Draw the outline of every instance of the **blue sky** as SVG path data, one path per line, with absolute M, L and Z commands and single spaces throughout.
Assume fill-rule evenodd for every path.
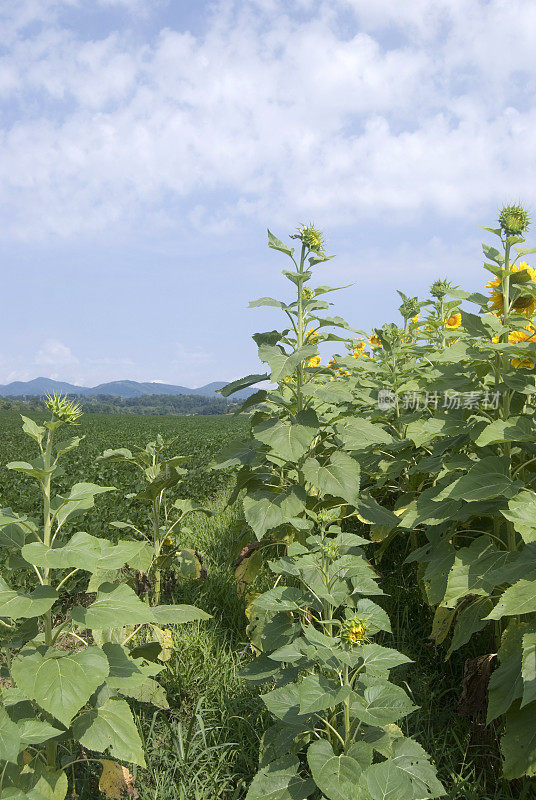
M 113 379 L 158 380 L 192 386 L 234 378 L 258 368 L 251 333 L 280 326 L 277 311 L 247 310 L 248 301 L 262 295 L 288 296 L 284 258 L 266 247 L 266 226 L 282 238 L 300 222 L 312 220 L 325 231 L 329 250 L 338 256 L 318 270 L 319 284 L 354 284 L 336 298 L 336 311 L 360 329 L 394 319 L 398 287 L 408 294 L 424 294 L 434 278 L 445 276 L 471 290 L 483 286 L 478 224 L 492 225 L 503 200 L 521 200 L 534 212 L 536 187 L 536 4 L 531 0 L 411 0 L 243 0 L 215 2 L 160 0 L 22 0 L 0 3 L 0 253 L 3 273 L 0 325 L 0 383 L 43 375 L 90 385 Z

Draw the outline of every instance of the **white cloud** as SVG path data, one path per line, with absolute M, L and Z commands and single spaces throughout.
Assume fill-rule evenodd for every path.
M 326 0 L 294 3 L 266 0 L 220 3 L 203 36 L 163 29 L 154 40 L 141 43 L 126 30 L 89 42 L 59 24 L 58 11 L 70 2 L 26 0 L 12 16 L 0 13 L 0 24 L 12 34 L 11 51 L 0 60 L 0 88 L 7 110 L 0 136 L 0 203 L 4 211 L 4 235 L 29 239 L 50 234 L 68 237 L 117 225 L 189 224 L 209 235 L 225 234 L 241 216 L 280 221 L 311 215 L 331 226 L 387 213 L 405 216 L 426 210 L 461 218 L 490 202 L 498 203 L 510 186 L 530 203 L 536 179 L 533 94 L 535 89 L 536 5 L 528 0 L 416 0 L 407 4 L 381 0 Z M 353 12 L 358 28 L 341 27 L 339 13 Z M 44 25 L 31 36 L 25 24 L 32 16 Z
M 79 360 L 74 356 L 69 347 L 57 340 L 53 339 L 48 339 L 43 344 L 36 354 L 34 362 L 37 366 L 43 366 L 55 368 L 62 368 L 78 364 Z

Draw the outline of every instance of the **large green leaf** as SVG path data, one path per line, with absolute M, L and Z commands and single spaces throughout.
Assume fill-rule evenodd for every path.
M 303 472 L 305 479 L 317 489 L 321 495 L 330 495 L 344 500 L 355 507 L 359 502 L 360 476 L 360 464 L 346 452 L 335 451 L 326 464 L 321 465 L 317 459 L 309 458 L 303 463 Z
M 499 665 L 491 675 L 488 687 L 487 723 L 496 719 L 507 711 L 515 700 L 521 697 L 523 692 L 523 682 L 521 673 L 522 665 L 522 637 L 527 628 L 526 624 L 511 621 L 503 635 L 498 654 Z
M 320 739 L 311 744 L 307 752 L 307 758 L 312 775 L 317 786 L 328 800 L 355 800 L 358 796 L 356 791 L 363 768 L 362 764 L 353 757 L 343 754 L 337 757 L 333 751 L 331 744 L 325 739 Z M 372 747 L 369 747 L 371 758 L 372 756 Z
M 267 380 L 270 377 L 265 373 L 263 374 L 251 374 L 228 384 L 217 391 L 224 397 L 227 397 L 236 392 L 244 389 L 256 384 L 258 382 Z
M 304 780 L 298 775 L 299 763 L 297 757 L 286 755 L 272 762 L 260 770 L 254 777 L 245 800 L 306 800 L 314 790 L 314 783 L 310 780 Z
M 58 597 L 57 591 L 50 586 L 38 586 L 31 592 L 27 594 L 10 589 L 3 579 L 0 577 L 0 617 L 7 618 L 17 619 L 37 617 L 45 613 L 51 608 Z
M 534 723 L 536 716 L 536 702 L 532 702 L 521 709 L 518 702 L 506 713 L 506 729 L 501 741 L 501 748 L 504 756 L 503 769 L 504 776 L 509 780 L 520 778 L 525 775 L 536 776 L 536 727 Z
M 328 708 L 336 706 L 341 703 L 350 695 L 351 691 L 349 686 L 342 686 L 339 682 L 326 677 L 322 675 L 310 675 L 303 679 L 298 686 L 298 696 L 300 704 L 299 713 L 303 715 L 322 711 Z
M 109 665 L 107 657 L 99 648 L 91 646 L 77 653 L 70 653 L 44 646 L 34 647 L 26 647 L 14 658 L 12 665 L 12 676 L 17 686 L 30 698 L 65 725 L 69 725 L 73 717 L 85 704 L 96 689 L 103 683 L 109 672 Z
M 393 742 L 391 755 L 387 760 L 369 767 L 363 774 L 360 785 L 365 786 L 373 800 L 426 800 L 443 796 L 446 791 L 437 778 L 435 769 L 430 762 L 426 753 L 420 745 L 412 739 L 406 738 L 400 738 Z
M 394 649 L 382 646 L 375 643 L 369 643 L 359 647 L 359 654 L 363 660 L 367 675 L 384 677 L 388 673 L 390 669 L 403 664 L 411 663 L 411 659 Z
M 264 421 L 254 427 L 252 432 L 254 437 L 270 447 L 272 453 L 286 461 L 296 462 L 306 453 L 318 431 L 318 419 L 315 412 L 311 410 L 301 411 L 293 420 L 284 420 L 274 417 Z
M 67 497 L 58 496 L 54 498 L 52 507 L 55 514 L 57 523 L 61 525 L 72 515 L 88 510 L 94 506 L 94 498 L 99 494 L 115 491 L 115 487 L 105 487 L 85 482 L 81 482 L 73 485 Z
M 382 506 L 367 492 L 361 492 L 357 506 L 357 518 L 364 523 L 381 525 L 391 527 L 397 527 L 400 518 L 388 509 Z
M 536 570 L 532 570 L 525 578 L 519 580 L 505 590 L 496 606 L 485 619 L 492 619 L 496 620 L 500 619 L 504 616 L 522 615 L 536 611 Z
M 140 600 L 133 590 L 125 584 L 119 584 L 103 583 L 98 590 L 96 600 L 86 608 L 81 606 L 76 606 L 71 613 L 72 619 L 85 628 L 94 629 L 101 629 L 148 623 L 157 623 L 157 619 L 151 608 Z
M 505 420 L 495 420 L 484 428 L 475 441 L 475 444 L 480 447 L 513 441 L 536 441 L 536 430 L 532 418 L 527 416 L 515 416 Z
M 536 700 L 536 632 L 530 632 L 523 635 L 522 644 L 522 664 L 521 671 L 523 683 L 523 688 L 522 707 Z
M 362 694 L 356 692 L 352 695 L 351 710 L 352 715 L 368 725 L 381 726 L 392 723 L 414 711 L 416 707 L 402 688 L 385 680 L 371 678 L 366 681 Z
M 468 502 L 485 500 L 497 497 L 512 497 L 521 487 L 521 483 L 512 481 L 508 475 L 508 464 L 506 459 L 495 456 L 489 456 L 482 459 L 463 476 L 453 482 L 439 493 L 438 500 L 450 499 L 455 500 L 464 500 Z
M 21 750 L 30 745 L 40 744 L 58 736 L 64 732 L 43 720 L 35 718 L 24 718 L 17 721 L 17 726 L 21 741 Z
M 143 747 L 134 718 L 127 702 L 121 699 L 109 699 L 100 707 L 83 712 L 73 723 L 73 733 L 83 746 L 91 750 L 102 753 L 108 750 L 112 756 L 120 760 L 134 763 L 144 767 L 145 763 Z
M 384 444 L 390 444 L 393 440 L 392 436 L 384 430 L 380 424 L 371 422 L 361 417 L 351 417 L 335 424 L 334 428 L 337 436 L 344 448 L 352 451 L 367 448 L 373 445 Z
M 243 505 L 246 520 L 259 540 L 268 532 L 300 515 L 304 511 L 306 496 L 302 488 L 297 485 L 282 492 L 275 492 L 263 490 L 256 491 L 244 498 Z
M 0 759 L 6 761 L 13 763 L 17 763 L 21 743 L 20 732 L 17 724 L 11 720 L 3 705 L 0 708 Z
M 42 764 L 36 769 L 25 768 L 16 778 L 16 786 L 5 788 L 0 796 L 4 800 L 65 800 L 68 788 L 68 779 L 64 770 L 56 771 L 46 769 Z
M 488 595 L 496 585 L 503 583 L 508 577 L 508 567 L 518 555 L 497 549 L 487 536 L 482 536 L 472 541 L 470 545 L 457 551 L 454 562 L 449 574 L 443 604 L 448 607 L 454 608 L 459 600 L 468 595 Z
M 42 542 L 33 542 L 23 547 L 21 553 L 23 557 L 30 563 L 40 567 L 57 568 L 77 567 L 90 572 L 119 569 L 127 563 L 140 569 L 148 568 L 152 559 L 152 547 L 143 541 L 121 541 L 115 544 L 105 539 L 95 537 L 85 532 L 76 532 L 68 542 L 61 546 L 47 548 Z
M 515 530 L 519 533 L 527 544 L 536 541 L 536 494 L 531 490 L 525 489 L 508 501 L 508 511 L 501 511 L 504 517 L 512 522 Z
M 152 608 L 152 611 L 157 620 L 158 624 L 164 625 L 171 624 L 180 624 L 193 621 L 206 620 L 211 618 L 211 615 L 192 605 L 181 604 L 179 605 L 161 605 Z
M 488 597 L 478 597 L 465 605 L 458 613 L 450 646 L 447 655 L 447 659 L 455 651 L 467 643 L 471 638 L 473 634 L 483 629 L 489 622 L 486 618 L 493 606 L 493 601 Z
M 276 612 L 297 610 L 307 602 L 307 596 L 301 589 L 294 587 L 279 586 L 265 592 L 253 600 L 253 606 L 257 609 Z

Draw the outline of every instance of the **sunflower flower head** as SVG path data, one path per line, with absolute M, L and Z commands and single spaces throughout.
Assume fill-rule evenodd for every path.
M 321 362 L 321 356 L 317 355 L 310 358 L 307 363 L 308 367 L 314 368 L 319 366 Z
M 448 329 L 455 329 L 460 327 L 462 323 L 462 318 L 460 313 L 456 312 L 456 313 L 450 315 L 445 321 L 445 327 Z
M 530 224 L 529 214 L 520 204 L 515 205 L 506 205 L 501 209 L 498 220 L 501 229 L 507 236 L 512 235 L 519 235 L 524 233 L 528 228 Z
M 303 287 L 302 290 L 302 295 L 303 299 L 307 301 L 311 300 L 314 296 L 314 290 L 308 287 Z
M 76 424 L 77 420 L 82 416 L 82 410 L 80 405 L 73 401 L 68 400 L 66 395 L 58 395 L 55 393 L 52 395 L 47 395 L 45 399 L 45 406 L 52 414 L 55 419 L 68 424 Z
M 375 348 L 379 347 L 383 347 L 382 346 L 379 336 L 376 333 L 372 333 L 368 340 L 371 347 Z
M 516 369 L 534 369 L 535 363 L 529 358 L 514 358 L 511 362 L 512 366 Z
M 491 303 L 491 312 L 500 314 L 504 313 L 504 300 L 502 290 L 501 278 L 497 277 L 487 282 L 486 287 L 491 289 L 491 293 L 490 297 Z M 514 310 L 529 317 L 533 315 L 536 310 L 536 299 L 530 295 L 520 295 L 512 301 L 512 306 Z M 529 266 L 526 262 L 523 261 L 518 264 L 511 265 L 511 274 L 526 271 L 532 283 L 536 283 L 536 269 Z
M 311 328 L 306 332 L 305 337 L 306 341 L 311 344 L 316 342 L 319 338 L 317 331 L 313 328 Z
M 329 360 L 328 365 L 328 367 L 331 369 L 336 369 L 337 367 L 337 365 L 335 360 L 333 357 Z
M 340 632 L 341 641 L 348 647 L 354 647 L 363 644 L 367 639 L 367 626 L 364 620 L 357 616 L 352 616 L 342 622 Z

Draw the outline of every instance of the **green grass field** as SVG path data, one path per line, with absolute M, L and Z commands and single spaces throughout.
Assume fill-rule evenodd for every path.
M 268 717 L 255 689 L 249 688 L 238 676 L 238 670 L 251 656 L 245 629 L 244 601 L 237 597 L 232 566 L 237 544 L 233 527 L 239 509 L 226 507 L 231 477 L 205 471 L 206 466 L 224 443 L 247 434 L 247 419 L 230 416 L 204 417 L 144 417 L 113 415 L 86 415 L 79 428 L 86 438 L 78 450 L 68 456 L 65 478 L 66 485 L 80 479 L 117 487 L 118 491 L 97 499 L 97 507 L 84 518 L 86 531 L 114 535 L 108 523 L 115 519 L 135 519 L 137 511 L 124 496 L 129 490 L 134 476 L 129 468 L 94 460 L 106 448 L 143 445 L 159 432 L 166 437 L 177 436 L 176 452 L 191 455 L 191 471 L 180 492 L 199 500 L 216 513 L 211 519 L 197 514 L 185 544 L 202 552 L 208 577 L 180 585 L 170 597 L 171 601 L 194 603 L 213 615 L 213 620 L 174 628 L 176 650 L 160 678 L 167 691 L 171 711 L 160 711 L 141 704 L 134 708 L 147 752 L 148 769 L 138 771 L 135 784 L 142 800 L 237 800 L 245 797 L 247 786 L 256 769 L 260 737 Z M 494 728 L 485 732 L 472 731 L 470 722 L 456 714 L 464 659 L 457 655 L 445 663 L 445 649 L 432 647 L 428 640 L 431 621 L 429 607 L 422 601 L 412 566 L 400 566 L 404 559 L 403 545 L 391 549 L 380 565 L 386 597 L 381 599 L 393 622 L 392 644 L 417 662 L 397 669 L 396 679 L 407 688 L 419 709 L 410 716 L 403 732 L 416 736 L 440 768 L 440 778 L 448 789 L 448 800 L 528 800 L 534 796 L 527 780 L 507 784 L 496 776 L 501 772 Z M 0 464 L 32 456 L 31 442 L 22 434 L 18 414 L 0 414 Z M 24 512 L 34 511 L 37 498 L 32 483 L 2 468 L 0 472 L 0 504 Z M 89 800 L 98 796 L 96 775 L 86 777 L 75 784 L 80 800 Z M 475 652 L 485 652 L 475 641 Z

